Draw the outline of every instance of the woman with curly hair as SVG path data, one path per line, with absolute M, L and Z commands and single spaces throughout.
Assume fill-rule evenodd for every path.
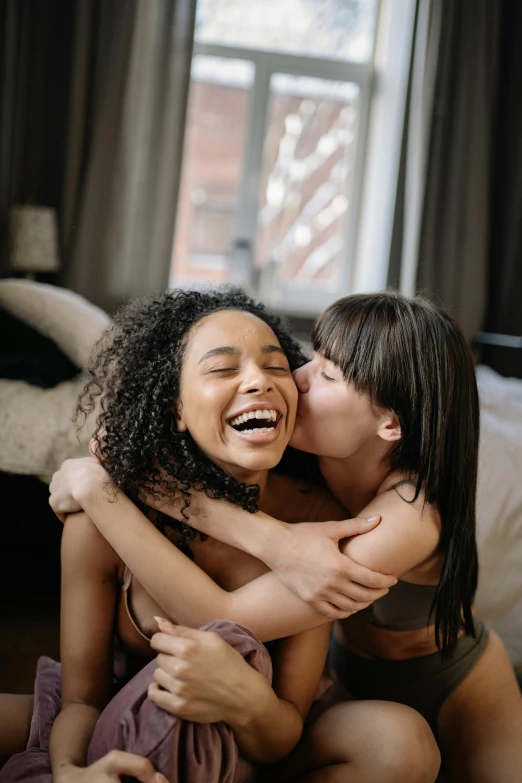
M 172 782 L 250 781 L 254 777 L 254 764 L 278 762 L 296 746 L 322 674 L 330 632 L 323 616 L 312 612 L 307 631 L 295 631 L 303 622 L 289 619 L 280 633 L 263 633 L 264 640 L 282 638 L 270 647 L 274 686 L 268 683 L 270 664 L 266 651 L 246 627 L 217 622 L 202 631 L 175 627 L 156 616 L 165 612 L 177 623 L 179 616 L 166 610 L 172 574 L 158 565 L 155 594 L 147 592 L 84 512 L 65 522 L 62 550 L 61 710 L 41 725 L 49 701 L 59 704 L 60 673 L 50 661 L 41 663 L 28 751 L 10 760 L 0 775 L 1 782 L 28 780 L 60 783 L 113 781 L 129 774 L 146 783 L 158 782 L 154 767 Z M 142 514 L 133 502 L 146 495 L 148 506 L 161 506 L 164 497 L 178 498 L 180 510 L 176 521 L 157 511 L 151 529 L 166 543 L 171 538 L 183 563 L 202 568 L 204 583 L 235 596 L 268 569 L 263 563 L 242 551 L 195 534 L 188 526 L 192 492 L 199 490 L 254 514 L 258 509 L 290 522 L 339 518 L 343 511 L 323 487 L 309 485 L 271 469 L 281 461 L 295 422 L 297 392 L 291 372 L 304 362 L 298 347 L 277 320 L 241 292 L 203 294 L 178 292 L 149 297 L 122 310 L 95 350 L 83 403 L 84 410 L 102 395 L 96 442 L 103 468 L 95 459 L 88 492 L 94 514 L 106 506 L 120 518 L 124 537 L 128 512 Z M 354 739 L 328 758 L 332 771 L 348 767 L 352 781 L 430 783 L 438 771 L 438 753 L 426 723 L 414 711 L 399 705 L 374 704 L 353 706 Z M 3 732 L 21 722 L 32 702 L 5 698 L 0 707 L 11 723 L 1 722 Z M 206 610 L 197 595 L 179 584 L 180 600 L 194 605 L 194 615 Z M 117 676 L 122 689 L 113 697 L 114 632 L 117 640 Z M 157 650 L 170 671 L 145 664 Z M 148 559 L 140 542 L 135 542 L 137 561 Z M 48 758 L 51 766 L 30 767 L 34 761 Z M 27 729 L 19 731 L 18 744 L 27 742 Z M 263 632 L 267 626 L 252 616 L 253 624 Z M 328 780 L 311 772 L 306 780 Z M 187 612 L 184 625 L 196 626 Z M 167 642 L 171 655 L 161 653 Z M 158 621 L 162 633 L 153 635 Z
M 378 528 L 342 543 L 341 551 L 360 563 L 400 579 L 388 594 L 363 610 L 345 597 L 335 530 L 323 525 L 285 525 L 261 512 L 250 514 L 202 495 L 192 498 L 190 525 L 249 552 L 266 562 L 289 587 L 329 618 L 340 619 L 334 628 L 329 660 L 339 701 L 304 735 L 296 765 L 313 762 L 317 770 L 324 760 L 322 754 L 342 747 L 353 728 L 347 693 L 359 699 L 385 699 L 412 706 L 426 718 L 439 742 L 446 777 L 459 783 L 518 783 L 522 775 L 522 701 L 512 667 L 500 639 L 474 615 L 473 604 L 478 574 L 475 519 L 479 426 L 479 404 L 472 355 L 460 330 L 448 315 L 422 298 L 411 299 L 392 293 L 347 296 L 332 305 L 319 319 L 312 334 L 314 358 L 294 372 L 300 395 L 292 446 L 315 456 L 325 483 L 339 502 L 353 514 L 383 516 Z M 55 482 L 55 507 L 64 511 L 84 505 L 101 531 L 154 593 L 156 569 L 171 570 L 169 594 L 163 584 L 162 605 L 182 622 L 192 609 L 192 622 L 218 616 L 247 623 L 262 638 L 273 638 L 288 621 L 295 632 L 314 624 L 314 610 L 273 581 L 275 574 L 264 576 L 232 595 L 204 583 L 194 564 L 181 562 L 180 554 L 157 539 L 141 515 L 129 512 L 124 536 L 107 504 L 95 504 L 86 476 L 97 469 L 93 461 L 66 464 Z M 198 606 L 182 600 L 174 585 L 182 582 L 198 595 Z M 324 778 L 319 771 L 317 780 L 344 780 L 341 767 Z M 137 540 L 147 547 L 147 557 L 136 561 Z

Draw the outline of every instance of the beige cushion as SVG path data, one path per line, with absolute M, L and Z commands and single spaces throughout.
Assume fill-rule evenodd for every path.
M 95 426 L 96 411 L 90 415 L 84 427 L 78 431 L 78 426 L 73 420 L 78 395 L 84 384 L 84 377 L 61 383 L 54 388 L 44 389 L 19 381 L 0 379 L 0 471 L 37 476 L 47 482 L 65 459 L 87 455 L 89 441 Z M 80 296 L 68 290 L 54 286 L 26 280 L 0 280 L 0 304 L 9 312 L 55 342 L 76 367 L 85 367 L 92 347 L 110 321 L 109 316 Z
M 94 414 L 89 415 L 86 425 L 79 430 L 73 419 L 78 395 L 85 383 L 82 377 L 69 381 L 65 381 L 50 389 L 44 389 L 19 381 L 0 379 L 0 471 L 36 476 L 49 483 L 51 477 L 66 458 L 88 456 L 88 444 L 94 428 Z

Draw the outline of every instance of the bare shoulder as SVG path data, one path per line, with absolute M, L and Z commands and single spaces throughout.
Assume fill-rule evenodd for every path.
M 440 520 L 440 515 L 437 506 L 426 502 L 424 489 L 422 486 L 416 497 L 417 488 L 415 476 L 404 474 L 399 471 L 395 471 L 386 478 L 377 491 L 376 498 L 382 498 L 383 502 L 400 508 L 399 500 L 408 505 L 412 512 L 412 517 L 416 514 L 428 523 L 434 524 L 437 528 L 440 534 L 441 527 Z
M 400 477 L 395 481 L 391 480 L 382 485 L 374 499 L 360 512 L 359 516 L 381 515 L 381 522 L 377 527 L 366 533 L 348 540 L 343 546 L 343 551 L 353 559 L 375 570 L 393 574 L 399 577 L 411 572 L 435 556 L 439 548 L 441 526 L 439 513 L 436 507 L 425 503 L 423 491 L 415 500 L 415 487 L 405 483 L 397 486 L 401 481 Z
M 272 507 L 266 512 L 277 518 L 287 522 L 313 522 L 345 519 L 347 515 L 345 508 L 338 502 L 326 487 L 318 484 L 308 484 L 292 476 L 277 474 L 270 477 L 270 489 L 272 496 Z

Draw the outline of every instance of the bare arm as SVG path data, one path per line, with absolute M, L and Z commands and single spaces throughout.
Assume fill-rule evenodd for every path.
M 368 519 L 340 520 L 338 503 L 329 517 L 322 516 L 333 521 L 286 524 L 261 512 L 251 514 L 226 502 L 209 499 L 202 493 L 194 493 L 190 505 L 190 524 L 202 532 L 250 553 L 267 564 L 293 593 L 311 606 L 314 611 L 331 620 L 339 619 L 363 608 L 384 595 L 396 579 L 360 565 L 339 552 L 339 540 L 372 530 L 378 523 L 380 518 Z M 50 504 L 63 521 L 64 514 L 83 507 L 79 500 L 97 481 L 99 488 L 109 479 L 95 458 L 66 461 L 54 476 L 50 487 L 51 491 Z M 136 541 L 140 536 L 143 549 L 157 545 L 158 539 L 154 539 L 152 526 L 137 522 L 138 517 L 132 517 L 125 526 L 125 536 L 133 535 Z M 127 563 L 121 547 L 125 543 L 118 540 L 118 528 L 113 528 L 109 519 L 99 514 L 92 519 Z M 161 506 L 162 512 L 180 517 L 177 503 L 166 500 Z M 157 598 L 153 585 L 144 577 L 143 585 Z M 176 563 L 173 559 L 170 564 L 175 567 Z
M 440 520 L 437 510 L 432 506 L 423 506 L 422 495 L 413 503 L 406 502 L 414 497 L 414 488 L 401 486 L 402 498 L 392 489 L 376 496 L 362 513 L 382 515 L 382 522 L 377 528 L 360 537 L 348 539 L 341 544 L 341 550 L 360 563 L 374 569 L 401 577 L 435 554 L 439 545 L 440 537 Z
M 210 577 L 166 539 L 123 493 L 118 492 L 112 501 L 100 484 L 83 490 L 78 499 L 86 513 L 144 587 L 169 617 L 180 625 L 198 628 L 217 618 L 230 620 L 247 626 L 263 641 L 284 637 L 324 624 L 327 619 L 322 615 L 317 613 L 285 587 L 274 574 L 269 573 L 232 592 L 228 592 L 217 585 Z M 274 613 L 273 606 L 279 607 Z
M 54 776 L 57 781 L 73 767 L 85 767 L 88 747 L 98 716 L 109 699 L 112 676 L 112 632 L 116 599 L 116 584 L 114 570 L 115 554 L 83 514 L 78 514 L 76 520 L 65 526 L 62 543 L 61 655 L 62 667 L 62 709 L 54 723 L 50 740 L 50 758 Z
M 357 519 L 345 519 L 344 509 L 332 498 L 330 514 L 321 516 L 321 521 L 288 524 L 261 511 L 251 514 L 232 504 L 207 497 L 204 492 L 192 492 L 189 510 L 191 526 L 203 533 L 249 553 L 266 564 L 292 592 L 330 620 L 339 619 L 363 608 L 384 595 L 396 581 L 393 576 L 372 570 L 352 560 L 346 552 L 340 557 L 339 542 L 343 539 L 365 533 L 379 524 L 379 516 L 362 514 Z M 180 503 L 177 499 L 163 498 L 160 511 L 175 518 L 180 518 Z M 154 506 L 154 501 L 144 496 L 144 500 Z

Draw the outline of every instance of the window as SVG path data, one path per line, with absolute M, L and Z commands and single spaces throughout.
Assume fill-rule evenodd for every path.
M 341 293 L 351 290 L 356 273 L 356 251 L 370 130 L 370 111 L 375 90 L 376 62 L 375 52 L 379 8 L 391 0 L 237 0 L 199 0 L 183 167 L 170 284 L 184 287 L 209 283 L 232 282 L 243 286 L 269 304 L 295 314 L 315 315 Z

